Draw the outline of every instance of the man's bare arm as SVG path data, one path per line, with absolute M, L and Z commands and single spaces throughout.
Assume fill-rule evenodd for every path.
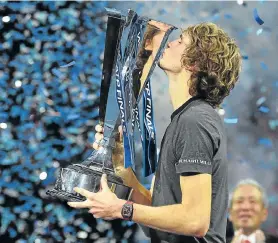
M 182 198 L 182 203 L 180 204 L 171 205 L 156 207 L 147 206 L 134 203 L 133 221 L 139 224 L 142 224 L 148 227 L 167 232 L 184 235 L 189 235 L 199 237 L 203 237 L 206 233 L 209 227 L 210 220 L 211 200 L 211 175 L 207 174 L 200 174 L 192 176 L 181 176 L 181 188 L 183 197 Z

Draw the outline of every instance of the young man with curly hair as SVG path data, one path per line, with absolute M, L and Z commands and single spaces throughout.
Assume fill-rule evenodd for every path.
M 133 188 L 132 204 L 120 199 L 108 188 L 105 176 L 103 176 L 101 184 L 103 190 L 98 193 L 92 193 L 82 189 L 76 191 L 87 197 L 85 202 L 69 204 L 74 207 L 87 207 L 96 218 L 112 219 L 126 217 L 121 213 L 123 208 L 128 208 L 131 213 L 129 219 L 143 226 L 145 233 L 150 237 L 152 242 L 189 243 L 225 243 L 225 239 L 228 204 L 228 186 L 227 182 L 228 170 L 227 149 L 225 129 L 222 120 L 215 109 L 229 93 L 237 81 L 240 70 L 241 57 L 237 46 L 234 42 L 224 31 L 214 24 L 210 23 L 202 23 L 188 28 L 182 32 L 180 38 L 168 44 L 159 63 L 169 78 L 169 90 L 174 111 L 161 143 L 159 159 L 157 168 L 150 191 L 140 184 L 133 172 L 130 168 L 124 170 L 122 156 L 114 157 L 114 166 L 116 171 L 123 179 L 125 184 Z M 97 126 L 96 140 L 102 139 L 102 128 Z M 121 149 L 118 145 L 115 150 L 115 155 Z M 96 142 L 93 146 L 98 150 L 99 146 Z

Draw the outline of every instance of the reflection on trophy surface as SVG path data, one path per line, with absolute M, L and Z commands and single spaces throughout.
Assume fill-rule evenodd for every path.
M 64 200 L 71 201 L 83 201 L 86 199 L 72 189 L 75 187 L 83 188 L 92 192 L 97 192 L 100 188 L 100 180 L 103 173 L 107 174 L 107 179 L 109 187 L 119 198 L 129 200 L 132 190 L 128 182 L 123 180 L 123 173 L 128 170 L 132 170 L 135 162 L 134 146 L 134 138 L 135 120 L 141 134 L 139 116 L 137 107 L 141 96 L 144 94 L 145 103 L 145 108 L 151 111 L 146 113 L 147 123 L 151 125 L 144 130 L 144 138 L 148 143 L 147 147 L 151 149 L 144 158 L 148 163 L 145 169 L 145 176 L 154 172 L 156 159 L 156 153 L 155 132 L 152 128 L 152 115 L 148 121 L 148 115 L 151 114 L 152 108 L 151 96 L 147 99 L 145 96 L 150 95 L 150 77 L 160 58 L 168 36 L 175 27 L 139 16 L 133 11 L 129 9 L 128 16 L 124 16 L 119 11 L 107 9 L 108 13 L 108 17 L 103 65 L 103 76 L 101 81 L 100 102 L 99 117 L 100 115 L 100 123 L 104 129 L 104 136 L 100 144 L 101 148 L 92 152 L 92 153 L 86 160 L 79 164 L 73 164 L 61 169 L 60 174 L 55 184 L 54 189 L 47 191 L 48 195 Z M 123 133 L 119 134 L 119 126 Z M 118 107 L 114 106 L 118 103 Z
M 134 71 L 134 81 L 139 81 L 140 83 L 140 90 L 141 90 L 149 72 L 154 60 L 165 34 L 165 33 L 170 27 L 169 25 L 152 20 L 148 22 L 148 23 L 142 44 L 142 45 L 139 51 L 136 62 L 136 68 Z

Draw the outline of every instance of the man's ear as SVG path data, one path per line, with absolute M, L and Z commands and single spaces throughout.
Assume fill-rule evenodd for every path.
M 194 72 L 198 71 L 197 68 L 196 64 L 189 66 L 186 68 L 188 71 Z
M 268 216 L 268 209 L 267 208 L 263 208 L 262 215 L 262 222 L 265 222 Z

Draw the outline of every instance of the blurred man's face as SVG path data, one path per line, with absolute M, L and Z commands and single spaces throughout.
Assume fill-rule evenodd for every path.
M 230 219 L 234 226 L 235 230 L 241 229 L 245 232 L 251 233 L 252 232 L 259 228 L 262 223 L 266 220 L 267 216 L 267 210 L 264 206 L 262 200 L 262 195 L 259 189 L 254 186 L 250 185 L 243 185 L 238 187 L 234 193 L 232 201 L 232 205 L 230 209 Z
M 181 59 L 183 54 L 184 54 L 186 47 L 190 44 L 190 40 L 188 36 L 184 34 L 182 34 L 179 38 L 173 41 L 168 43 L 167 47 L 162 55 L 161 59 L 160 60 L 159 65 L 163 70 L 172 72 L 177 73 L 178 73 L 182 70 L 182 66 Z

